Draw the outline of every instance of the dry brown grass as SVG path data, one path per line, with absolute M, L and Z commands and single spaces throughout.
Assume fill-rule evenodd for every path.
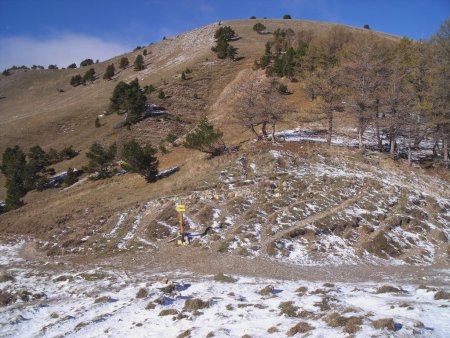
M 230 121 L 226 91 L 241 72 L 252 69 L 254 60 L 261 56 L 269 36 L 256 34 L 252 29 L 254 21 L 250 20 L 223 21 L 221 25 L 230 25 L 243 38 L 233 43 L 239 50 L 240 61 L 218 60 L 211 50 L 211 36 L 219 26 L 215 24 L 146 47 L 150 54 L 145 57 L 146 69 L 137 73 L 130 67 L 119 72 L 111 82 L 100 79 L 106 67 L 110 63 L 118 64 L 121 55 L 93 66 L 100 78 L 88 86 L 70 87 L 69 82 L 72 75 L 84 73 L 86 69 L 15 71 L 10 77 L 0 76 L 0 95 L 6 97 L 0 100 L 1 121 L 0 126 L 0 153 L 7 147 L 17 144 L 26 149 L 36 144 L 47 150 L 51 147 L 59 150 L 68 144 L 81 151 L 80 155 L 71 160 L 54 165 L 57 172 L 72 167 L 79 168 L 86 163 L 86 151 L 93 142 L 101 140 L 105 145 L 116 141 L 119 146 L 131 138 L 136 138 L 141 142 L 156 145 L 170 133 L 181 136 L 193 128 L 200 115 L 207 114 L 212 122 L 223 129 L 225 142 L 230 145 L 250 140 L 252 136 Z M 62 232 L 64 228 L 73 228 L 73 233 L 65 237 L 66 247 L 75 246 L 84 234 L 112 228 L 117 220 L 117 213 L 128 210 L 154 198 L 171 195 L 180 195 L 181 203 L 185 194 L 195 189 L 216 184 L 217 178 L 213 176 L 217 169 L 236 159 L 236 154 L 228 154 L 208 160 L 204 154 L 178 147 L 170 148 L 170 154 L 159 156 L 161 170 L 177 165 L 182 169 L 170 177 L 148 185 L 139 175 L 131 174 L 96 182 L 86 181 L 65 190 L 53 189 L 38 193 L 30 191 L 25 198 L 26 206 L 0 216 L 0 230 L 15 233 L 31 233 L 41 238 L 48 238 Z M 149 95 L 149 101 L 162 104 L 169 109 L 170 116 L 166 120 L 147 119 L 130 129 L 113 129 L 114 125 L 123 120 L 124 116 L 110 115 L 101 118 L 102 128 L 94 128 L 95 117 L 107 109 L 112 91 L 119 81 L 130 81 L 137 76 L 142 86 L 153 84 L 163 89 L 173 97 L 159 101 L 154 94 Z M 291 28 L 295 30 L 312 29 L 319 35 L 331 30 L 337 25 L 313 22 L 290 20 L 261 20 L 270 32 L 280 28 Z M 289 83 L 284 80 L 293 94 L 286 97 L 292 106 L 306 108 L 309 102 L 300 83 Z M 309 157 L 317 149 L 324 150 L 321 145 L 284 145 L 285 148 Z M 292 114 L 278 128 L 298 127 L 299 114 Z M 191 80 L 183 81 L 178 76 L 187 67 L 192 68 Z M 258 145 L 256 149 L 244 143 L 243 148 L 255 151 L 268 149 L 271 145 Z M 0 200 L 5 198 L 4 177 L 0 174 Z M 157 229 L 149 236 L 158 238 L 166 236 Z M 102 217 L 107 220 L 101 229 L 95 228 Z M 132 62 L 139 51 L 125 54 Z M 54 254 L 65 252 L 63 248 Z M 58 92 L 57 88 L 62 88 L 64 92 Z M 354 31 L 361 31 L 355 28 L 348 28 Z

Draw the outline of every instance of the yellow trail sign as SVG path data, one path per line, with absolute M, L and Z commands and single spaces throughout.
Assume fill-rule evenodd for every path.
M 177 205 L 176 208 L 177 211 L 180 212 L 185 212 L 186 210 L 185 205 Z

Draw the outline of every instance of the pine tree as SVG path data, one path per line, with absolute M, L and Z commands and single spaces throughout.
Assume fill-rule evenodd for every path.
M 111 80 L 115 73 L 115 69 L 114 64 L 111 64 L 107 66 L 105 73 L 103 77 L 103 79 L 106 79 Z
M 147 182 L 154 182 L 158 173 L 158 165 L 159 163 L 156 156 L 157 150 L 150 146 L 149 145 L 142 147 L 134 140 L 132 140 L 125 144 L 124 145 L 122 155 L 122 159 L 126 162 L 123 166 L 126 170 L 137 173 L 144 177 Z
M 75 170 L 72 168 L 68 168 L 66 176 L 65 176 L 63 184 L 67 187 L 72 185 L 78 181 L 78 177 L 79 175 L 77 171 L 73 171 Z
M 225 26 L 220 28 L 216 31 L 214 36 L 216 40 L 216 45 L 210 49 L 215 52 L 220 59 L 230 58 L 230 59 L 234 60 L 238 50 L 227 42 L 237 37 L 233 29 L 229 26 Z
M 93 179 L 103 179 L 111 176 L 112 174 L 110 167 L 116 156 L 117 148 L 115 143 L 110 146 L 107 150 L 99 143 L 93 143 L 89 149 L 89 152 L 85 155 L 89 160 L 86 170 L 91 173 L 96 172 L 97 174 Z
M 82 76 L 78 74 L 74 76 L 72 76 L 70 83 L 71 85 L 75 87 L 79 85 L 84 84 L 85 82 Z
M 140 53 L 136 58 L 134 64 L 134 70 L 138 70 L 136 71 L 142 70 L 146 67 L 144 65 L 144 60 L 142 55 Z
M 127 123 L 134 123 L 138 122 L 141 118 L 141 116 L 145 109 L 146 100 L 146 96 L 143 94 L 139 85 L 138 79 L 134 79 L 129 85 L 122 81 L 116 86 L 110 99 L 110 111 L 119 113 L 117 114 L 122 114 L 127 113 Z
M 217 40 L 224 39 L 222 40 L 229 41 L 233 39 L 236 38 L 236 34 L 234 30 L 230 27 L 232 26 L 223 26 L 225 27 L 220 27 L 215 33 L 214 38 Z
M 5 202 L 6 202 L 6 211 L 14 210 L 20 207 L 24 204 L 21 198 L 25 196 L 26 190 L 24 186 L 23 181 L 20 175 L 15 174 L 10 178 L 9 178 L 6 184 L 7 194 Z
M 25 154 L 17 144 L 14 148 L 8 147 L 4 152 L 2 158 L 2 164 L 0 167 L 1 172 L 5 175 L 7 179 L 13 177 L 13 175 L 17 174 L 21 176 L 26 166 L 26 158 Z
M 45 186 L 47 181 L 45 177 L 41 174 L 45 170 L 46 166 L 50 165 L 50 158 L 40 146 L 35 146 L 30 148 L 29 152 L 27 154 L 27 158 L 28 160 L 22 176 L 24 186 L 27 191 L 40 188 Z
M 210 123 L 206 117 L 202 117 L 197 127 L 194 131 L 190 133 L 186 136 L 186 140 L 183 145 L 187 148 L 194 149 L 207 153 L 214 156 L 219 154 L 225 150 L 225 146 L 222 140 L 223 132 L 218 129 L 214 129 L 214 126 Z
M 80 67 L 89 66 L 95 63 L 93 61 L 92 59 L 86 59 L 84 60 L 80 63 Z
M 83 77 L 84 82 L 90 81 L 91 82 L 95 81 L 95 70 L 94 68 L 90 68 L 85 74 Z
M 8 147 L 4 152 L 2 158 L 2 165 L 0 166 L 1 172 L 5 175 L 7 180 L 6 185 L 7 192 L 6 203 L 6 211 L 16 209 L 23 205 L 21 198 L 25 195 L 27 191 L 24 185 L 23 177 L 26 171 L 26 158 L 24 153 L 18 145 L 13 148 Z

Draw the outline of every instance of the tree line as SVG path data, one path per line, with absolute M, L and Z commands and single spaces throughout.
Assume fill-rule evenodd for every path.
M 311 31 L 276 30 L 271 39 L 267 42 L 264 55 L 255 63 L 255 67 L 264 69 L 269 76 L 287 77 L 293 81 L 300 79 L 305 83 L 305 88 L 314 106 L 309 112 L 317 120 L 325 120 L 328 125 L 328 141 L 330 145 L 337 113 L 351 118 L 357 131 L 359 147 L 364 148 L 364 133 L 371 127 L 375 132 L 379 150 L 383 149 L 383 135 L 387 138 L 389 151 L 394 158 L 399 138 L 406 140 L 409 160 L 411 160 L 411 150 L 417 147 L 426 138 L 434 139 L 436 154 L 441 153 L 444 159 L 444 163 L 448 163 L 448 144 L 450 136 L 450 19 L 443 23 L 438 32 L 427 41 L 415 41 L 405 38 L 397 40 L 381 37 L 369 30 L 353 33 L 343 28 L 336 28 L 324 35 L 317 36 Z

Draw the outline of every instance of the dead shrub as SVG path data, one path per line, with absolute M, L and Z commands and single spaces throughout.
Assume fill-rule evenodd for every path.
M 308 290 L 308 288 L 304 286 L 300 287 L 295 290 L 296 293 L 301 294 L 305 294 Z
M 9 272 L 3 271 L 0 274 L 0 283 L 11 281 L 14 282 L 15 280 L 15 279 Z
M 261 295 L 266 296 L 272 294 L 274 290 L 274 286 L 272 285 L 267 285 L 267 286 L 261 289 L 258 293 Z
M 386 329 L 391 331 L 395 331 L 395 323 L 393 319 L 391 318 L 385 318 L 381 319 L 375 320 L 372 322 L 373 327 L 376 329 L 377 329 L 381 330 L 386 328 Z
M 230 276 L 224 275 L 223 273 L 219 273 L 213 277 L 214 281 L 226 283 L 234 283 L 238 280 Z
M 267 332 L 270 334 L 276 333 L 279 332 L 278 328 L 276 327 L 272 327 L 268 328 Z
M 386 285 L 382 285 L 384 286 L 379 287 L 376 291 L 377 294 L 386 293 L 400 293 L 401 291 L 401 289 L 392 286 Z
M 300 322 L 294 326 L 288 330 L 290 331 L 287 332 L 287 336 L 291 337 L 297 334 L 298 333 L 306 333 L 314 329 L 315 328 L 308 323 L 306 322 Z
M 111 297 L 107 296 L 102 296 L 95 299 L 94 303 L 97 304 L 101 304 L 106 303 L 110 301 L 111 301 Z
M 141 288 L 141 290 L 140 288 L 136 295 L 136 298 L 146 298 L 148 296 L 148 292 L 145 288 Z
M 179 311 L 175 309 L 165 309 L 161 311 L 158 316 L 162 316 L 177 315 L 179 314 Z
M 333 313 L 325 319 L 325 322 L 331 327 L 338 327 L 345 326 L 349 318 L 342 316 L 336 312 L 335 312 Z
M 17 298 L 17 296 L 8 292 L 4 290 L 0 290 L 0 306 L 6 306 L 11 304 L 15 302 Z
M 279 304 L 280 314 L 281 315 L 285 315 L 289 317 L 297 317 L 297 312 L 296 312 L 298 308 L 294 306 L 292 301 L 285 301 L 287 302 L 282 302 Z
M 148 310 L 152 310 L 156 308 L 156 304 L 152 302 L 148 303 L 145 309 Z
M 186 338 L 191 337 L 191 330 L 187 330 L 183 332 L 176 337 L 178 338 Z
M 436 300 L 450 300 L 450 293 L 448 292 L 442 291 L 442 290 L 435 293 L 434 298 Z
M 198 298 L 192 298 L 194 299 L 190 299 L 186 300 L 184 307 L 184 310 L 191 311 L 193 311 L 201 309 L 208 308 L 210 305 L 209 301 L 204 301 Z

